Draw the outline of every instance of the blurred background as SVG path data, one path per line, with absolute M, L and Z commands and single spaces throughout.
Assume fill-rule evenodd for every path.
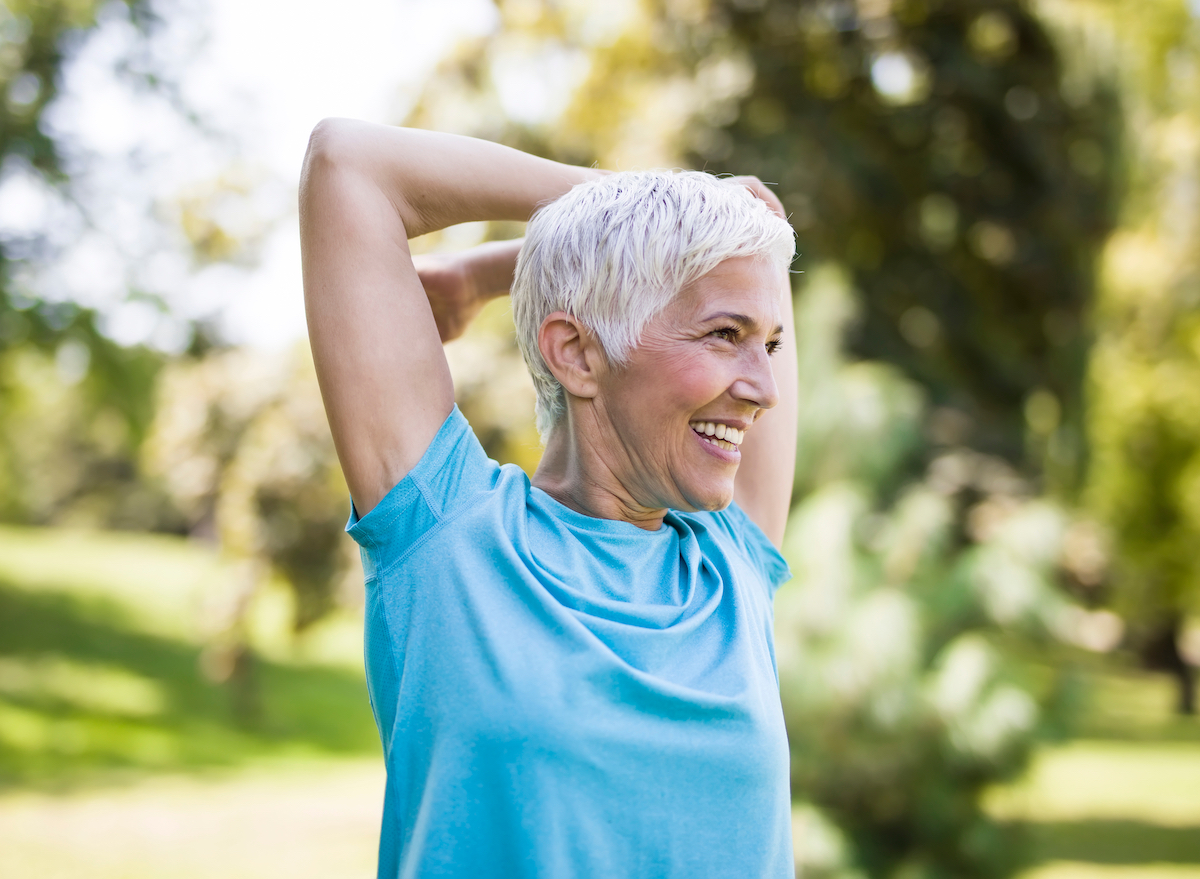
M 1177 0 L 538 0 L 2 0 L 0 27 L 0 869 L 4 877 L 365 877 L 373 874 L 384 778 L 361 665 L 361 568 L 342 529 L 348 510 L 304 337 L 294 194 L 308 130 L 332 114 L 474 134 L 566 161 L 618 169 L 668 166 L 760 176 L 779 192 L 799 239 L 794 279 L 802 397 L 794 507 L 785 550 L 796 577 L 776 599 L 777 654 L 791 747 L 797 875 L 822 879 L 1200 877 L 1200 728 L 1195 707 L 1200 623 L 1200 2 Z M 496 302 L 449 352 L 461 405 L 493 458 L 533 469 L 539 456 L 531 388 L 513 340 L 506 302 Z M 415 250 L 453 249 L 521 234 L 512 224 L 470 224 L 418 240 Z

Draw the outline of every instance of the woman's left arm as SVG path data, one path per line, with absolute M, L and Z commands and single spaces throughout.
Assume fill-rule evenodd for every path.
M 735 481 L 734 500 L 763 531 L 776 547 L 781 548 L 790 507 L 795 465 L 798 405 L 798 366 L 790 278 L 787 268 L 779 272 L 781 322 L 784 329 L 781 346 L 772 357 L 771 363 L 778 394 L 778 403 L 762 414 L 746 434 L 741 447 L 742 458 Z M 764 201 L 780 216 L 786 218 L 780 200 L 755 177 L 742 177 L 733 179 L 743 184 Z
M 413 263 L 428 299 L 442 342 L 446 343 L 459 337 L 482 308 L 492 299 L 509 294 L 512 283 L 516 261 L 524 239 L 512 239 L 481 244 L 467 250 L 442 254 L 426 254 L 414 256 Z

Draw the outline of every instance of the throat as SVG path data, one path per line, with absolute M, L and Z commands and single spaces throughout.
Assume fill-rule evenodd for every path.
M 572 487 L 541 484 L 535 479 L 530 482 L 562 505 L 589 518 L 626 522 L 647 531 L 658 531 L 662 526 L 667 509 L 652 510 L 634 506 L 624 503 L 614 495 L 598 492 L 594 495 L 590 495 L 585 491 L 571 491 Z
M 668 510 L 664 507 L 652 508 L 637 503 L 610 466 L 595 451 L 584 444 L 572 442 L 563 424 L 553 430 L 547 441 L 545 451 L 530 483 L 564 506 L 590 518 L 624 521 L 648 531 L 658 531 Z

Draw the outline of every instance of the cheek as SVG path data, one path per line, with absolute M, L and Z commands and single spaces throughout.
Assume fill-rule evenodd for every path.
M 707 385 L 696 372 L 676 367 L 645 376 L 636 394 L 639 411 L 636 416 L 641 420 L 648 420 L 661 423 L 665 419 L 686 418 L 707 400 Z
M 694 356 L 685 361 L 673 364 L 663 375 L 662 382 L 664 389 L 669 388 L 678 408 L 693 409 L 706 405 L 720 396 L 727 386 L 725 370 L 712 357 Z
M 624 403 L 626 417 L 637 423 L 661 424 L 665 419 L 688 420 L 698 410 L 720 397 L 728 385 L 727 365 L 707 350 L 683 350 L 678 346 L 664 351 L 645 351 L 646 357 L 632 370 L 623 376 L 616 391 Z

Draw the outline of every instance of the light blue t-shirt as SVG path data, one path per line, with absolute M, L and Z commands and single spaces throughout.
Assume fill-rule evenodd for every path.
M 386 758 L 387 778 L 379 862 L 379 877 L 535 877 L 597 879 L 613 877 L 779 879 L 794 876 L 790 829 L 789 758 L 773 652 L 772 597 L 788 566 L 759 529 L 735 505 L 719 513 L 669 513 L 658 531 L 576 513 L 533 486 L 519 468 L 490 461 L 456 407 L 415 469 L 360 521 L 352 512 L 348 531 L 361 547 L 366 576 L 366 663 L 369 691 Z

